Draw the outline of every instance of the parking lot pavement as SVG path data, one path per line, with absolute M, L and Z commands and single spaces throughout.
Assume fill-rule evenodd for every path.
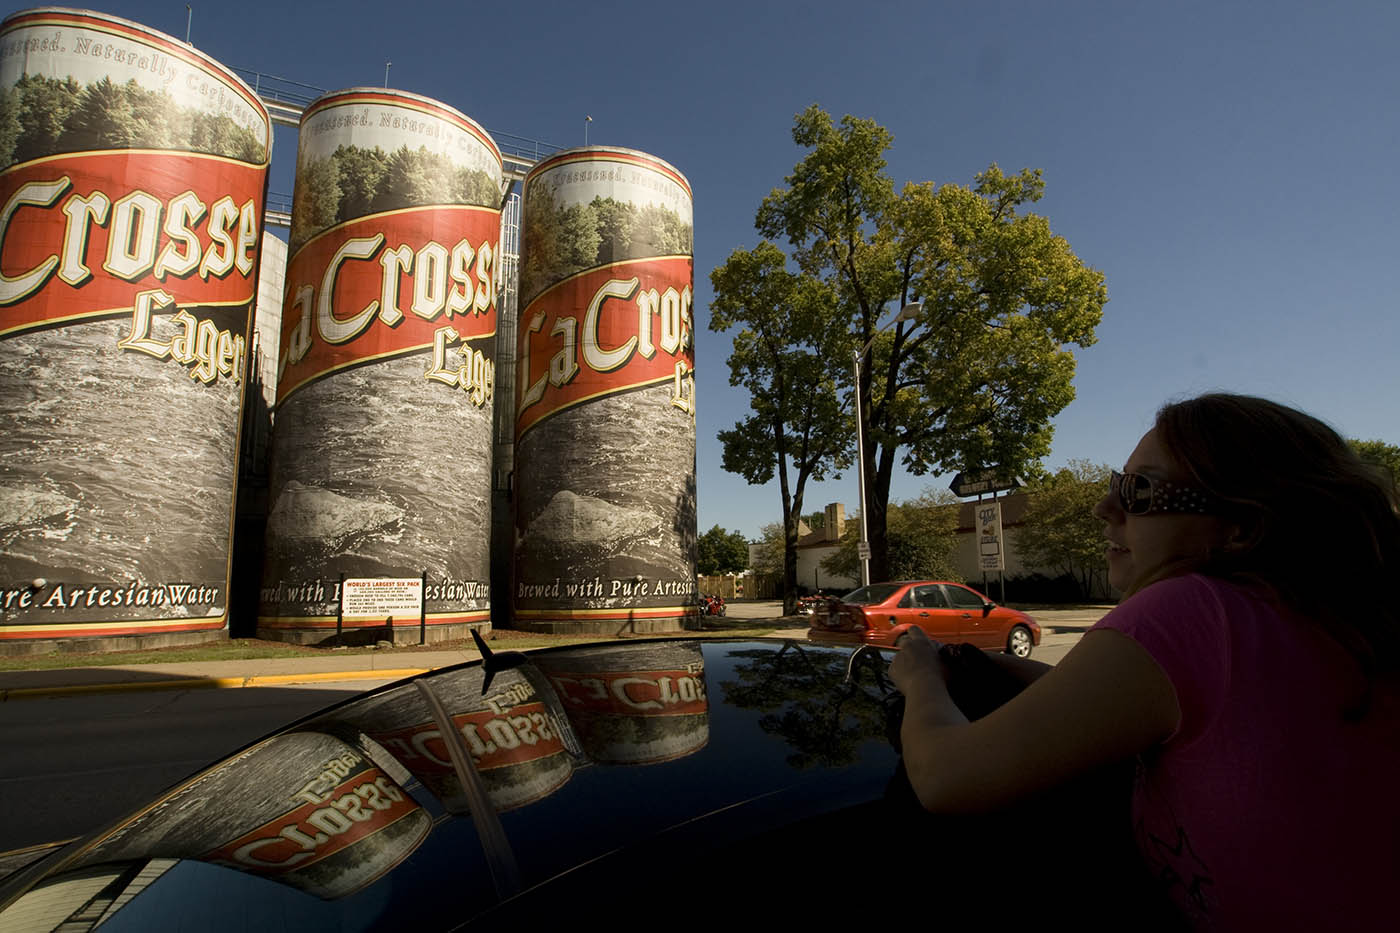
M 783 604 L 781 600 L 731 600 L 726 602 L 726 616 L 730 618 L 749 620 L 768 620 L 782 618 L 783 610 Z
M 1062 633 L 1077 632 L 1082 634 L 1114 607 L 1105 604 L 1104 606 L 1082 607 L 1066 609 L 1040 608 L 1024 608 L 1039 623 L 1047 634 L 1053 632 Z

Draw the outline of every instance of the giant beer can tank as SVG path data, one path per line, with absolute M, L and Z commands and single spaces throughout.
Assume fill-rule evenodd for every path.
M 424 577 L 424 621 L 428 641 L 464 636 L 469 627 L 488 623 L 491 440 L 502 168 L 500 151 L 479 124 L 444 104 L 401 91 L 361 88 L 329 93 L 308 106 L 301 121 L 282 332 L 265 564 L 258 625 L 260 637 L 302 642 L 323 642 L 337 630 L 340 581 L 343 577 Z M 418 640 L 420 618 L 393 620 L 401 637 Z
M 34 651 L 77 639 L 120 638 L 127 648 L 226 638 L 233 506 L 252 302 L 255 298 L 271 132 L 268 114 L 255 93 L 227 68 L 181 41 L 127 20 L 88 11 L 42 8 L 12 13 L 0 25 L 0 112 L 12 115 L 0 133 L 0 607 L 0 652 Z
M 515 573 L 512 587 L 513 625 L 534 630 L 610 632 L 677 631 L 694 612 L 696 523 L 692 196 L 687 179 L 665 161 L 633 150 L 596 147 L 562 151 L 536 165 L 525 179 L 516 378 Z

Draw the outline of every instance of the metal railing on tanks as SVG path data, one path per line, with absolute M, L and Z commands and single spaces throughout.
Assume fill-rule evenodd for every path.
M 269 108 L 275 122 L 296 127 L 303 109 L 326 93 L 327 89 L 250 69 L 236 66 L 232 69 L 254 90 Z M 543 158 L 564 148 L 537 139 L 486 128 L 505 157 L 526 169 Z
M 298 116 L 301 110 L 327 91 L 323 88 L 241 67 L 234 66 L 232 70 L 249 85 L 267 105 L 281 105 L 289 109 L 295 109 Z

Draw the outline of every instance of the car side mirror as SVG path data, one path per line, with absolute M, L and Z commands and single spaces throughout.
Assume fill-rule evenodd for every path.
M 983 610 L 982 612 L 983 618 L 986 618 L 995 606 L 996 605 L 990 602 L 986 602 L 983 606 Z

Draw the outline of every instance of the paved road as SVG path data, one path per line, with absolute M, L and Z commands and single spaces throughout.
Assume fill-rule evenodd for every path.
M 0 798 L 6 816 L 0 822 L 0 852 L 71 837 L 122 816 L 176 782 L 284 724 L 377 685 L 373 682 L 358 681 L 291 688 L 273 687 L 220 690 L 137 691 L 31 699 L 0 704 L 0 731 L 6 749 L 0 756 Z

